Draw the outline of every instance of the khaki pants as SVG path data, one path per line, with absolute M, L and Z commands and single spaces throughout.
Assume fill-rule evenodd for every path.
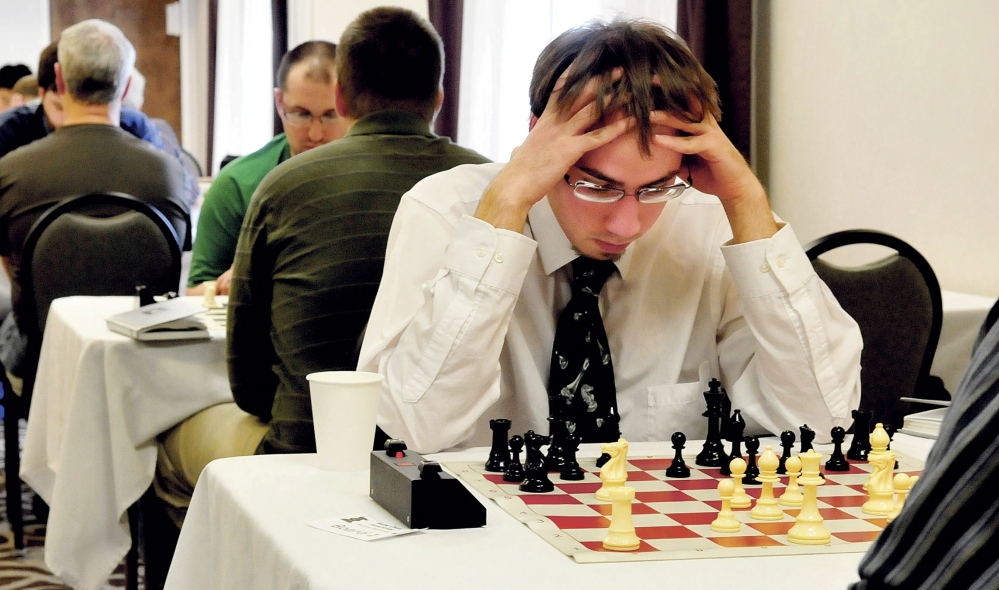
M 166 510 L 176 524 L 181 526 L 199 476 L 208 463 L 219 458 L 253 455 L 257 447 L 268 429 L 268 425 L 242 410 L 233 401 L 210 407 L 185 420 L 159 437 L 157 464 L 154 488 L 157 494 L 166 504 Z

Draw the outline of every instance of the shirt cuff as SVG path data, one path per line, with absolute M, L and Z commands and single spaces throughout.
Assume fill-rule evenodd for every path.
M 456 222 L 452 241 L 445 254 L 443 265 L 445 269 L 478 278 L 480 284 L 513 293 L 519 293 L 524 277 L 537 248 L 537 242 L 517 232 L 497 228 L 487 222 L 468 215 L 464 215 Z
M 815 275 L 813 267 L 789 224 L 783 223 L 772 238 L 731 245 L 727 244 L 720 247 L 728 268 L 742 296 L 749 299 L 794 291 Z

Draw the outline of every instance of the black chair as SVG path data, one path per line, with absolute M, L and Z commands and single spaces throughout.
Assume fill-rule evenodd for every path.
M 92 193 L 64 199 L 43 213 L 33 224 L 26 237 L 20 264 L 21 305 L 18 311 L 19 326 L 26 332 L 28 346 L 23 391 L 20 401 L 20 412 L 5 418 L 5 429 L 16 429 L 18 418 L 27 416 L 48 310 L 54 298 L 76 295 L 135 295 L 137 285 L 146 285 L 154 294 L 175 291 L 179 288 L 181 268 L 181 241 L 174 227 L 156 207 L 123 193 Z M 21 483 L 16 471 L 7 470 L 8 507 L 19 502 Z M 7 465 L 14 459 L 8 445 Z
M 938 280 L 926 259 L 907 243 L 892 235 L 874 230 L 848 230 L 827 235 L 806 245 L 805 250 L 819 277 L 823 279 L 842 306 L 858 323 L 865 342 L 861 358 L 861 409 L 870 410 L 875 421 L 900 427 L 903 416 L 915 410 L 899 398 L 948 399 L 940 380 L 929 375 L 939 338 L 942 319 L 942 301 Z M 853 267 L 842 267 L 818 258 L 833 249 L 856 244 L 873 244 L 893 249 L 894 253 L 873 262 Z
M 21 493 L 22 489 L 19 475 L 20 457 L 19 417 L 27 414 L 22 398 L 14 394 L 10 385 L 5 368 L 0 362 L 0 386 L 3 390 L 2 406 L 4 410 L 4 429 L 5 461 L 4 468 L 6 473 L 5 488 L 7 500 L 6 507 L 6 516 L 11 528 L 14 539 L 14 548 L 19 554 L 24 555 L 24 520 Z

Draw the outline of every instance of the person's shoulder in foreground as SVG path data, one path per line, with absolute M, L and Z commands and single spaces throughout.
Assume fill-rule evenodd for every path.
M 900 514 L 883 532 L 861 562 L 859 572 L 861 581 L 852 586 L 852 590 L 880 590 L 999 589 L 999 560 L 996 549 L 999 538 L 999 502 L 996 497 L 999 484 L 999 323 L 995 323 L 979 337 L 968 369 L 955 392 L 921 476 L 908 497 Z

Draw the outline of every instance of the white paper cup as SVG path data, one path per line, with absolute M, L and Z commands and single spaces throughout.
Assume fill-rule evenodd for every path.
M 348 371 L 327 371 L 307 375 L 310 390 L 317 451 L 320 467 L 332 471 L 361 471 L 370 468 L 370 459 L 383 377 L 375 373 Z

